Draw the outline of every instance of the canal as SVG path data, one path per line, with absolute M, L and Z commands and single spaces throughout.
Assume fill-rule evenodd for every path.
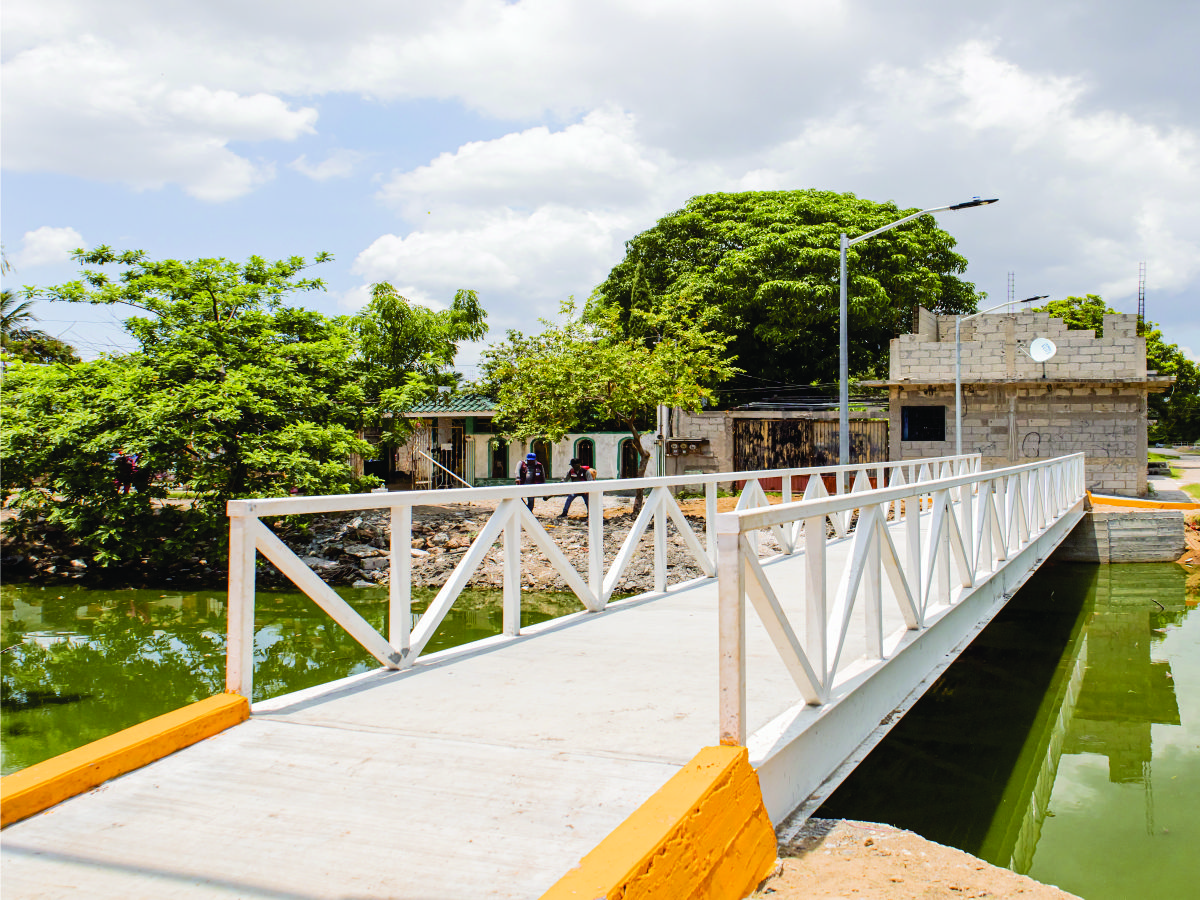
M 1047 565 L 1035 576 L 816 814 L 891 823 L 1092 899 L 1189 896 L 1200 873 L 1200 717 L 1200 623 L 1181 568 L 1171 565 Z M 224 592 L 103 591 L 8 584 L 0 588 L 3 627 L 2 746 L 4 774 L 221 690 L 224 682 Z M 256 604 L 256 701 L 374 668 L 374 661 L 307 598 L 297 593 L 259 591 Z M 501 592 L 464 593 L 427 649 L 435 650 L 500 633 Z M 573 595 L 525 594 L 522 620 L 527 625 L 581 609 Z M 380 631 L 386 618 L 386 589 L 339 589 L 339 593 Z M 430 590 L 415 595 L 414 616 L 433 597 Z
M 1200 616 L 1193 613 L 1198 597 L 1186 594 L 1186 573 L 1174 563 L 1101 566 L 1061 564 L 1044 566 L 816 813 L 818 817 L 861 819 L 897 825 L 1091 900 L 1193 897 L 1200 875 Z

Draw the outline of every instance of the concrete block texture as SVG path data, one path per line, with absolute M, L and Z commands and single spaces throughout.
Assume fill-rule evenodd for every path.
M 1052 337 L 1059 349 L 1057 355 L 1046 363 L 1046 376 L 1064 378 L 1145 378 L 1145 341 L 1136 335 L 1136 316 L 1122 314 L 1105 317 L 1104 338 L 1097 339 L 1091 330 L 1068 331 L 1061 319 L 1026 310 L 1013 314 L 989 314 L 963 324 L 960 330 L 962 354 L 962 374 L 964 379 L 997 377 L 996 366 L 1005 367 L 1010 377 L 1039 378 L 1043 367 L 1029 358 L 1026 352 L 1030 342 L 1039 336 Z M 917 315 L 919 333 L 901 336 L 893 348 L 891 380 L 932 380 L 943 376 L 947 367 L 952 378 L 955 356 L 955 316 L 938 316 L 932 326 L 921 309 Z

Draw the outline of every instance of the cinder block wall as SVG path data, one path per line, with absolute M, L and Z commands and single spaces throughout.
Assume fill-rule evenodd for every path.
M 963 385 L 963 452 L 982 454 L 985 467 L 996 468 L 1078 452 L 1086 453 L 1086 474 L 1088 490 L 1141 496 L 1147 489 L 1146 443 L 1146 394 L 1135 385 L 1089 387 L 1017 384 Z M 892 460 L 947 455 L 954 453 L 954 392 L 952 387 L 913 389 L 892 386 L 889 445 Z M 902 441 L 901 410 L 905 406 L 944 406 L 947 427 L 945 441 Z
M 1092 330 L 1067 330 L 1061 319 L 1027 311 L 1017 314 L 983 316 L 962 325 L 963 451 L 981 453 L 988 469 L 1077 452 L 1087 453 L 1086 470 L 1088 489 L 1137 496 L 1146 493 L 1147 390 L 1144 338 L 1136 336 L 1136 315 L 1107 315 L 1104 320 L 1104 338 L 1096 339 Z M 953 315 L 936 318 L 936 332 L 922 319 L 921 332 L 892 340 L 889 449 L 892 460 L 951 454 L 955 445 L 955 340 Z M 944 406 L 947 424 L 943 441 L 902 441 L 901 412 L 904 406 Z M 1044 369 L 1020 350 L 1036 337 L 1050 337 L 1059 349 Z M 905 379 L 915 382 L 912 387 L 894 384 Z
M 687 470 L 697 469 L 705 473 L 733 470 L 733 433 L 728 414 L 724 412 L 703 412 L 694 414 L 677 409 L 674 425 L 674 435 L 681 438 L 698 439 L 707 438 L 709 442 L 706 448 L 699 453 L 681 457 L 672 457 L 667 459 L 667 474 L 682 474 Z
M 1062 320 L 1043 313 L 1025 311 L 1017 314 L 987 315 L 961 325 L 962 382 L 1005 379 L 1042 379 L 1043 367 L 1020 350 L 1036 337 L 1049 337 L 1058 347 L 1057 355 L 1045 364 L 1046 379 L 1137 379 L 1146 378 L 1145 339 L 1136 335 L 1136 315 L 1120 314 L 1104 316 L 1104 337 L 1097 339 L 1093 330 L 1068 330 Z M 921 333 L 902 335 L 891 342 L 891 381 L 955 381 L 955 316 L 936 317 L 936 333 L 925 324 Z

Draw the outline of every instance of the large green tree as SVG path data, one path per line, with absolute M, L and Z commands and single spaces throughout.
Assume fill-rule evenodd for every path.
M 1174 376 L 1175 382 L 1167 392 L 1149 395 L 1150 418 L 1156 423 L 1150 428 L 1149 437 L 1151 441 L 1192 442 L 1200 439 L 1200 367 L 1181 352 L 1176 344 L 1168 344 L 1155 322 L 1146 322 L 1144 329 L 1147 352 L 1147 369 L 1161 375 Z M 1103 316 L 1119 312 L 1107 305 L 1099 295 L 1089 294 L 1083 297 L 1071 296 L 1049 302 L 1039 310 L 1062 319 L 1069 329 L 1093 329 L 1097 338 L 1103 337 Z
M 78 281 L 28 293 L 51 300 L 128 306 L 137 312 L 124 322 L 138 349 L 134 353 L 66 366 L 10 365 L 5 378 L 0 489 L 31 517 L 42 514 L 89 550 L 101 565 L 170 558 L 187 547 L 224 535 L 226 499 L 287 493 L 336 493 L 368 486 L 350 470 L 349 454 L 371 449 L 357 434 L 365 403 L 355 337 L 348 323 L 285 304 L 290 294 L 322 289 L 320 280 L 303 277 L 308 264 L 300 256 L 273 262 L 252 256 L 245 264 L 221 259 L 151 261 L 141 250 L 117 254 L 104 246 L 74 255 L 86 268 Z M 136 455 L 143 478 L 139 490 L 123 494 L 115 483 L 112 456 L 119 452 Z M 190 508 L 160 507 L 169 483 L 188 487 L 196 496 Z
M 732 338 L 730 348 L 746 371 L 727 385 L 730 389 L 835 382 L 838 362 L 839 233 L 855 237 L 916 211 L 830 191 L 799 190 L 709 194 L 692 198 L 687 205 L 627 242 L 625 257 L 594 292 L 589 308 L 618 309 L 624 324 L 631 309 L 657 308 L 668 297 L 683 295 L 719 311 L 715 326 Z M 926 216 L 850 248 L 848 253 L 849 363 L 852 377 L 886 375 L 890 339 L 909 330 L 917 303 L 940 313 L 973 312 L 978 298 L 973 284 L 956 277 L 966 269 L 967 259 L 954 252 L 954 238 Z
M 364 389 L 372 408 L 368 415 L 386 425 L 384 436 L 387 440 L 401 439 L 408 420 L 392 414 L 429 395 L 437 386 L 456 386 L 459 376 L 451 370 L 461 342 L 481 339 L 487 334 L 486 313 L 473 290 L 458 290 L 448 310 L 434 310 L 410 303 L 390 283 L 374 284 L 370 303 L 349 322 L 358 338 Z
M 643 477 L 651 454 L 642 444 L 639 423 L 660 404 L 697 410 L 716 384 L 739 372 L 725 352 L 730 339 L 712 328 L 716 309 L 697 306 L 684 296 L 671 294 L 651 308 L 633 308 L 621 321 L 617 310 L 594 310 L 590 321 L 584 321 L 571 301 L 562 306 L 562 323 L 543 322 L 547 327 L 540 334 L 529 336 L 509 330 L 506 340 L 484 351 L 480 389 L 498 402 L 496 423 L 510 439 L 544 437 L 555 442 L 587 420 L 615 421 L 628 430 L 639 455 L 638 477 Z M 641 490 L 635 499 L 635 513 L 641 508 Z

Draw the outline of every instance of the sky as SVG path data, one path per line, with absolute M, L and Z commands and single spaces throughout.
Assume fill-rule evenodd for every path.
M 165 258 L 335 255 L 316 271 L 329 290 L 301 301 L 331 315 L 360 309 L 372 283 L 388 280 L 415 302 L 444 308 L 459 287 L 478 290 L 496 340 L 510 327 L 533 332 L 569 295 L 583 301 L 623 255 L 625 242 L 699 193 L 816 187 L 921 209 L 998 196 L 998 205 L 938 215 L 970 263 L 966 277 L 998 303 L 1006 300 L 1010 272 L 1016 297 L 1098 294 L 1120 311 L 1135 312 L 1140 263 L 1145 263 L 1147 316 L 1194 359 L 1200 354 L 1200 83 L 1193 36 L 1200 33 L 1200 3 L 1016 0 L 1000 4 L 879 0 L 518 0 L 371 0 L 342 4 L 289 0 L 213 0 L 188 4 L 141 0 L 6 0 L 1 11 L 3 92 L 0 108 L 0 237 L 13 267 L 5 287 L 59 284 L 77 276 L 68 251 L 103 244 Z M 41 328 L 79 347 L 85 357 L 132 347 L 116 309 L 38 302 Z M 459 355 L 464 375 L 475 376 L 479 346 Z

